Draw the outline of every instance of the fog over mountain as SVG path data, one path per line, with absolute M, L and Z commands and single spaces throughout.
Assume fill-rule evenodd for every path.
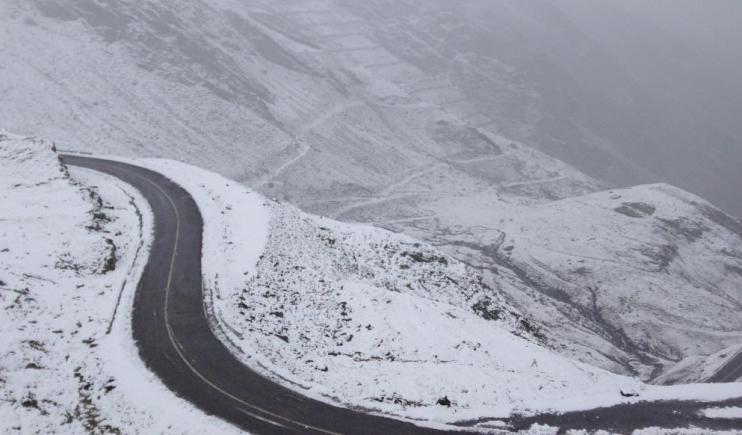
M 648 2 L 637 0 L 628 0 L 624 2 L 613 2 L 624 5 L 628 11 L 641 16 L 691 46 L 703 51 L 710 51 L 714 54 L 719 55 L 715 60 L 722 63 L 739 63 L 742 58 L 742 54 L 735 47 L 740 41 L 740 33 L 738 23 L 739 14 L 742 13 L 742 4 L 733 0 L 700 1 L 696 0 L 660 0 Z
M 739 309 L 715 323 L 700 319 L 726 303 L 741 304 L 742 297 L 732 290 L 742 282 L 741 225 L 714 206 L 742 216 L 742 136 L 739 44 L 742 33 L 734 24 L 740 12 L 739 2 L 540 0 L 250 0 L 6 0 L 0 3 L 0 123 L 9 131 L 52 138 L 60 148 L 133 156 L 175 158 L 216 171 L 311 212 L 349 221 L 370 223 L 427 240 L 478 270 L 520 310 L 531 312 L 552 336 L 553 349 L 592 364 L 651 380 L 690 356 L 700 360 L 740 341 L 742 325 Z M 583 239 L 584 228 L 565 226 L 560 234 L 574 244 L 551 237 L 550 215 L 566 217 L 573 208 L 602 218 Z M 595 193 L 643 183 L 671 183 L 704 199 L 662 185 Z M 719 258 L 712 270 L 704 264 L 685 267 L 686 257 Z M 610 258 L 584 256 L 597 239 Z M 676 290 L 694 304 L 662 305 Z M 617 280 L 608 264 L 618 261 L 626 274 Z M 651 335 L 655 320 L 663 324 L 664 334 Z M 614 315 L 630 308 L 634 317 Z
M 291 73 L 314 77 L 305 92 L 322 82 L 347 89 L 354 79 L 344 73 L 379 60 L 366 74 L 391 74 L 380 64 L 398 62 L 414 68 L 449 97 L 434 101 L 446 110 L 457 113 L 472 125 L 519 140 L 567 162 L 594 177 L 619 185 L 666 181 L 697 193 L 735 214 L 742 214 L 739 165 L 742 161 L 738 115 L 742 106 L 742 89 L 736 81 L 742 71 L 742 57 L 737 49 L 742 38 L 737 21 L 742 7 L 735 0 L 695 1 L 607 1 L 571 0 L 369 1 L 197 2 L 127 2 L 40 0 L 29 2 L 8 1 L 3 6 L 5 19 L 26 26 L 27 37 L 43 29 L 80 27 L 68 47 L 67 59 L 37 53 L 36 61 L 51 69 L 46 78 L 61 86 L 74 78 L 63 78 L 73 55 L 81 53 L 79 45 L 89 37 L 105 46 L 109 57 L 128 46 L 125 56 L 137 76 L 154 74 L 170 83 L 165 93 L 183 93 L 176 88 L 200 86 L 200 98 L 218 98 L 212 105 L 233 104 L 258 110 L 258 117 L 282 131 L 292 128 L 277 104 L 297 113 L 308 101 L 291 101 L 265 83 L 273 78 L 260 78 L 256 69 L 247 78 L 246 61 L 256 66 L 260 55 L 268 65 L 288 67 Z M 144 137 L 130 138 L 131 146 L 161 155 L 169 145 L 160 146 Z M 115 134 L 108 130 L 82 142 L 89 148 L 106 148 L 105 138 Z M 34 90 L 12 85 L 19 77 L 6 78 L 6 102 L 14 97 L 7 92 L 28 94 Z M 230 159 L 230 172 L 255 173 L 244 163 Z M 225 134 L 210 131 L 215 124 L 205 123 L 198 132 L 204 139 Z M 120 119 L 104 121 L 111 129 L 126 128 L 133 120 Z M 137 92 L 133 80 L 116 80 L 119 90 Z M 7 126 L 30 130 L 29 126 L 4 113 Z M 6 64 L 17 62 L 12 47 L 5 47 Z M 110 77 L 103 76 L 85 79 L 94 88 Z M 241 56 L 253 45 L 252 62 Z M 341 56 L 337 50 L 347 50 L 343 60 L 324 61 Z M 155 122 L 149 106 L 138 105 Z M 182 136 L 187 129 L 182 125 L 172 133 Z M 64 36 L 57 34 L 54 43 L 59 45 Z M 209 22 L 192 21 L 212 16 Z M 58 116 L 47 109 L 43 116 Z
M 737 23 L 742 13 L 742 5 L 738 2 L 723 0 L 706 2 L 690 0 L 645 2 L 636 0 L 595 2 L 580 0 L 552 1 L 559 8 L 616 63 L 615 84 L 631 89 L 614 108 L 619 111 L 612 116 L 602 116 L 600 122 L 612 131 L 601 135 L 614 143 L 611 147 L 636 164 L 651 171 L 651 177 L 664 179 L 700 194 L 735 213 L 740 215 L 740 201 L 734 187 L 740 161 L 739 124 L 736 120 L 742 106 L 742 91 L 738 79 L 742 70 L 742 56 L 737 48 L 742 42 L 742 31 Z M 578 77 L 582 81 L 589 80 L 584 76 L 602 75 L 591 61 Z M 609 173 L 610 178 L 622 183 L 634 181 L 623 174 Z M 610 92 L 607 85 L 602 93 Z

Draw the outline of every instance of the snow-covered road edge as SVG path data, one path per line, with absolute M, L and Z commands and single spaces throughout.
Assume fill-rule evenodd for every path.
M 95 171 L 63 165 L 53 143 L 38 138 L 13 135 L 0 129 L 0 300 L 0 433 L 125 433 L 138 434 L 161 433 L 238 433 L 233 427 L 200 411 L 168 390 L 147 368 L 140 358 L 132 333 L 133 303 L 143 269 L 148 262 L 154 218 L 145 199 L 131 186 L 116 178 Z
M 111 159 L 141 166 L 163 174 L 190 193 L 200 210 L 204 224 L 202 264 L 205 305 L 213 331 L 226 346 L 244 360 L 251 358 L 244 355 L 244 351 L 231 340 L 231 336 L 241 336 L 240 332 L 230 325 L 221 311 L 218 302 L 224 299 L 224 290 L 240 288 L 256 270 L 256 266 L 264 250 L 268 236 L 271 214 L 265 198 L 241 185 L 218 175 L 177 161 L 158 159 L 135 160 L 116 158 Z M 259 364 L 262 368 L 269 370 L 267 365 Z
M 98 353 L 104 365 L 104 372 L 122 381 L 117 386 L 117 393 L 123 397 L 123 401 L 101 402 L 101 412 L 113 423 L 136 433 L 172 433 L 197 434 L 217 430 L 220 434 L 243 433 L 233 426 L 217 418 L 207 415 L 187 401 L 178 397 L 162 383 L 160 379 L 149 370 L 140 357 L 132 332 L 132 316 L 135 296 L 142 273 L 149 259 L 149 251 L 154 238 L 154 218 L 150 206 L 137 189 L 115 177 L 88 169 L 70 167 L 71 177 L 87 185 L 114 186 L 130 198 L 130 204 L 137 209 L 140 220 L 139 234 L 141 238 L 139 247 L 128 268 L 128 272 L 122 285 L 119 302 L 108 334 L 99 342 Z M 132 414 L 139 418 L 139 423 L 132 428 Z M 128 418 L 115 421 L 123 415 Z

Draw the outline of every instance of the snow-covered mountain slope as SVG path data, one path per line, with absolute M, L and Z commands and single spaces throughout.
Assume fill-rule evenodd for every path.
M 696 196 L 667 185 L 649 185 L 599 193 L 555 202 L 512 215 L 497 229 L 501 232 L 499 243 L 491 249 L 495 261 L 514 272 L 531 287 L 557 301 L 559 311 L 575 322 L 610 338 L 620 351 L 617 361 L 647 376 L 649 366 L 658 366 L 655 374 L 689 356 L 709 355 L 742 342 L 742 294 L 739 289 L 742 278 L 742 222 L 727 215 Z
M 267 200 L 256 193 L 208 171 L 165 159 L 133 161 L 169 176 L 193 194 L 204 217 L 206 240 L 203 262 L 209 311 L 218 336 L 243 362 L 276 381 L 307 395 L 332 403 L 436 425 L 472 419 L 503 418 L 513 413 L 529 414 L 547 410 L 573 410 L 643 400 L 726 398 L 738 394 L 738 385 L 658 387 L 641 384 L 639 379 L 620 376 L 553 353 L 551 332 L 517 311 L 506 299 L 507 276 L 499 277 L 495 287 L 486 286 L 477 272 L 432 247 L 400 235 L 357 224 L 348 224 L 302 213 L 294 207 Z M 638 398 L 625 398 L 620 392 L 640 394 Z M 451 401 L 450 407 L 437 403 L 443 397 Z
M 479 159 L 479 167 L 508 150 L 508 156 L 490 167 L 504 183 L 550 178 L 553 160 L 542 154 L 518 152 L 473 128 L 468 121 L 417 91 L 434 77 L 402 59 L 400 76 L 377 72 L 371 64 L 398 58 L 377 41 L 369 53 L 358 49 L 365 37 L 331 37 L 326 22 L 333 22 L 337 31 L 359 19 L 339 5 L 329 3 L 239 2 L 227 0 L 212 2 L 190 0 L 175 8 L 161 1 L 121 1 L 101 5 L 94 1 L 42 0 L 29 2 L 12 0 L 1 5 L 3 25 L 0 52 L 13 60 L 0 69 L 6 106 L 0 113 L 9 128 L 54 137 L 60 146 L 141 156 L 153 155 L 193 162 L 254 186 L 275 196 L 288 197 L 301 206 L 342 196 L 374 196 L 413 173 L 435 166 L 466 186 L 473 183 L 464 166 L 456 166 L 457 161 Z M 563 175 L 583 184 L 585 177 L 561 164 Z M 301 13 L 323 5 L 329 9 L 324 14 Z M 14 104 L 29 110 L 13 111 Z
M 13 0 L 0 4 L 0 51 L 10 60 L 0 70 L 4 102 L 0 114 L 8 128 L 54 137 L 61 148 L 85 149 L 140 157 L 155 156 L 185 160 L 246 183 L 271 197 L 286 199 L 315 213 L 376 222 L 424 217 L 436 213 L 442 201 L 454 197 L 466 207 L 497 210 L 502 196 L 518 202 L 559 198 L 596 191 L 600 184 L 576 170 L 529 147 L 474 127 L 473 122 L 430 93 L 440 79 L 398 56 L 384 44 L 347 28 L 365 20 L 333 2 L 287 2 L 185 1 L 176 8 L 160 1 L 121 1 L 102 6 L 95 1 L 41 0 L 29 2 Z M 461 223 L 442 222 L 442 232 Z M 450 84 L 440 94 L 456 92 Z
M 523 314 L 511 303 L 512 279 L 505 271 L 490 286 L 480 274 L 437 249 L 404 236 L 362 225 L 342 223 L 300 212 L 292 206 L 268 200 L 245 187 L 210 172 L 173 161 L 145 160 L 137 162 L 168 175 L 192 193 L 205 219 L 204 258 L 205 301 L 216 332 L 244 363 L 300 393 L 333 403 L 435 425 L 480 418 L 503 418 L 513 413 L 582 409 L 640 400 L 688 399 L 707 400 L 729 398 L 739 393 L 737 385 L 662 387 L 647 386 L 638 379 L 616 375 L 553 352 L 562 338 L 552 335 L 551 325 Z M 164 389 L 142 365 L 131 342 L 130 315 L 134 286 L 150 239 L 151 217 L 141 197 L 123 183 L 90 171 L 68 170 L 61 165 L 47 142 L 4 135 L 0 136 L 1 191 L 3 202 L 10 206 L 0 221 L 0 259 L 1 297 L 6 299 L 1 339 L 7 352 L 0 357 L 3 429 L 55 432 L 62 423 L 66 432 L 125 429 L 136 433 L 230 431 L 231 427 L 201 414 Z M 638 398 L 623 397 L 622 391 L 640 394 Z
M 438 251 L 407 238 L 368 227 L 347 225 L 301 214 L 291 207 L 274 207 L 269 241 L 255 276 L 234 292 L 225 315 L 235 331 L 250 331 L 233 338 L 241 348 L 262 354 L 265 366 L 278 368 L 278 374 L 312 395 L 336 400 L 344 404 L 411 418 L 447 422 L 485 416 L 503 416 L 515 412 L 550 408 L 559 401 L 569 402 L 572 396 L 589 395 L 600 401 L 616 399 L 616 390 L 638 388 L 638 384 L 557 356 L 537 344 L 549 340 L 539 327 L 508 304 L 499 290 L 484 285 L 473 271 Z M 436 402 L 447 396 L 453 403 L 452 408 L 442 407 Z
M 151 218 L 148 210 L 136 191 L 114 180 L 87 171 L 73 170 L 70 175 L 60 163 L 50 143 L 37 139 L 12 136 L 0 131 L 0 309 L 0 433 L 203 433 L 216 429 L 229 433 L 229 426 L 198 411 L 165 389 L 141 363 L 131 338 L 130 312 L 135 288 L 146 254 Z
M 180 159 L 218 172 L 257 188 L 268 196 L 284 199 L 318 214 L 378 223 L 403 222 L 407 225 L 393 227 L 430 241 L 432 232 L 440 235 L 482 231 L 454 219 L 429 219 L 452 210 L 447 204 L 454 200 L 459 209 L 475 209 L 498 215 L 511 204 L 532 203 L 597 191 L 600 184 L 563 163 L 529 147 L 473 127 L 471 122 L 421 90 L 437 79 L 378 44 L 368 54 L 354 36 L 333 35 L 359 19 L 339 5 L 317 2 L 333 10 L 320 14 L 307 13 L 303 3 L 265 2 L 180 2 L 178 9 L 159 1 L 121 1 L 101 5 L 94 1 L 41 0 L 30 2 L 13 0 L 0 4 L 0 51 L 10 60 L 0 68 L 4 105 L 0 106 L 0 117 L 13 129 L 52 136 L 61 147 Z M 399 61 L 396 67 L 373 65 Z
M 536 146 L 601 174 L 609 170 L 652 178 L 630 158 L 644 152 L 644 136 L 617 138 L 615 132 L 642 132 L 650 122 L 627 102 L 640 100 L 646 93 L 563 14 L 539 1 L 517 2 L 469 1 L 464 8 L 441 1 L 197 1 L 127 0 L 103 3 L 93 0 L 10 0 L 0 3 L 0 52 L 6 60 L 0 67 L 0 120 L 15 130 L 54 137 L 61 147 L 180 159 L 213 170 L 317 214 L 379 225 L 438 245 L 442 250 L 479 269 L 489 286 L 500 286 L 522 312 L 532 312 L 550 322 L 556 349 L 601 366 L 626 373 L 627 367 L 622 335 L 606 332 L 599 319 L 582 316 L 582 324 L 563 312 L 559 298 L 537 292 L 515 272 L 491 259 L 507 220 L 533 206 L 602 190 L 604 185 L 528 145 Z M 734 154 L 709 151 L 709 159 L 735 167 Z M 701 141 L 695 134 L 682 137 L 688 153 Z M 710 176 L 702 169 L 704 184 L 719 185 L 721 171 Z M 627 152 L 614 152 L 618 138 L 630 144 Z M 604 75 L 585 73 L 598 62 Z M 656 152 L 650 156 L 655 161 L 676 154 Z M 543 54 L 565 51 L 570 55 L 555 59 Z M 506 139 L 497 132 L 527 140 L 525 144 Z M 615 319 L 615 328 L 626 329 L 622 319 Z
M 22 113 L 1 113 L 9 128 L 40 133 L 77 146 L 170 156 L 198 163 L 242 180 L 283 172 L 292 160 L 315 167 L 322 151 L 355 149 L 358 144 L 396 150 L 402 142 L 410 145 L 386 161 L 390 173 L 405 165 L 420 141 L 431 137 L 414 122 L 399 129 L 405 111 L 426 112 L 431 106 L 455 115 L 463 123 L 507 136 L 536 147 L 592 175 L 625 184 L 668 181 L 705 196 L 737 213 L 741 199 L 736 189 L 740 151 L 734 139 L 742 135 L 735 117 L 742 97 L 735 82 L 734 56 L 694 49 L 621 1 L 475 0 L 462 4 L 448 0 L 318 0 L 286 1 L 188 0 L 175 3 L 160 0 L 101 2 L 93 0 L 8 0 L 2 4 L 2 54 L 9 60 L 1 71 L 3 98 L 27 109 Z M 389 174 L 377 170 L 344 173 L 323 165 L 339 183 L 366 187 Z M 315 130 L 327 120 L 347 120 L 343 137 Z M 250 145 L 248 137 L 263 145 L 264 151 Z M 722 15 L 723 8 L 708 8 L 712 15 Z M 197 151 L 208 145 L 212 152 L 206 156 Z M 43 110 L 30 103 L 44 100 Z M 689 7 L 678 6 L 679 16 Z
M 740 222 L 699 198 L 666 184 L 603 192 L 555 201 L 524 200 L 501 194 L 494 198 L 486 195 L 473 195 L 466 199 L 451 195 L 423 204 L 424 216 L 374 221 L 378 225 L 427 239 L 457 258 L 478 269 L 489 285 L 499 286 L 522 312 L 531 314 L 547 325 L 560 352 L 620 373 L 636 373 L 649 380 L 686 357 L 704 357 L 741 342 L 742 313 L 737 309 L 742 278 L 739 272 Z M 381 216 L 404 210 L 405 204 L 401 199 L 398 204 L 374 204 Z M 361 220 L 369 219 L 373 211 L 358 209 L 352 217 Z M 517 189 L 541 189 L 538 183 L 520 183 Z

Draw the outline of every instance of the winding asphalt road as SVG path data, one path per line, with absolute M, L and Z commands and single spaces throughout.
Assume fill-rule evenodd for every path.
M 133 334 L 143 361 L 171 390 L 208 413 L 217 416 L 253 433 L 272 434 L 314 433 L 323 434 L 436 434 L 445 432 L 419 427 L 409 423 L 330 405 L 310 399 L 270 381 L 245 366 L 230 353 L 211 331 L 204 308 L 201 265 L 203 221 L 196 203 L 185 190 L 161 174 L 130 164 L 79 156 L 66 155 L 61 158 L 67 164 L 92 169 L 115 176 L 139 190 L 149 203 L 154 215 L 154 239 L 149 258 L 136 292 L 133 315 Z M 715 429 L 742 428 L 742 420 L 710 420 L 699 414 L 698 410 L 712 405 L 693 402 L 639 403 L 571 413 L 507 419 L 512 429 L 524 429 L 535 423 L 547 424 L 563 428 L 616 430 L 623 433 L 638 428 L 654 426 L 673 428 L 694 426 Z M 742 398 L 718 403 L 712 406 L 742 406 Z M 462 429 L 487 421 L 461 422 Z
M 149 258 L 136 292 L 133 315 L 133 334 L 141 357 L 149 368 L 172 390 L 208 413 L 226 420 L 250 432 L 262 434 L 285 434 L 304 433 L 327 434 L 422 434 L 444 433 L 397 420 L 370 415 L 362 412 L 336 407 L 304 397 L 261 376 L 244 365 L 232 355 L 211 331 L 203 305 L 201 264 L 203 221 L 197 205 L 185 190 L 161 174 L 139 167 L 123 163 L 78 156 L 65 155 L 62 160 L 67 164 L 92 169 L 115 176 L 139 190 L 149 203 L 154 215 L 154 239 Z

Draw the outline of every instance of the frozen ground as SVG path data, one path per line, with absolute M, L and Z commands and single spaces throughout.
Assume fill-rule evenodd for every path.
M 151 217 L 146 205 L 136 192 L 124 184 L 96 173 L 74 169 L 69 176 L 47 142 L 0 133 L 0 332 L 0 433 L 184 433 L 231 432 L 232 428 L 216 419 L 208 417 L 173 395 L 143 366 L 130 336 L 130 310 L 134 290 L 148 248 Z

